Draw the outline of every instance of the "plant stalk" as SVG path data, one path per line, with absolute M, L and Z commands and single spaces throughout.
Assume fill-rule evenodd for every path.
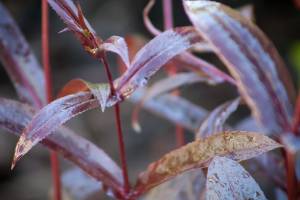
M 48 5 L 47 0 L 42 0 L 42 25 L 41 23 L 42 29 L 42 59 L 44 70 L 45 84 L 47 103 L 50 103 L 52 100 L 52 88 L 51 69 L 49 55 L 49 29 L 48 20 L 49 22 L 48 15 Z M 61 189 L 59 163 L 58 157 L 56 152 L 52 150 L 50 154 L 51 170 L 53 182 L 54 195 L 53 198 L 55 200 L 61 200 Z
M 127 165 L 126 158 L 126 154 L 124 141 L 123 136 L 121 121 L 120 112 L 120 107 L 119 103 L 116 103 L 114 107 L 115 121 L 117 128 L 118 139 L 119 147 L 119 152 L 121 161 L 123 178 L 124 184 L 124 190 L 126 194 L 128 194 L 130 190 L 130 185 L 129 181 Z M 102 59 L 101 59 L 104 65 L 106 73 L 110 86 L 111 90 L 111 94 L 114 95 L 115 91 L 114 85 L 113 84 L 113 80 L 111 72 L 109 68 L 109 65 L 105 53 Z
M 172 0 L 163 0 L 163 7 L 164 29 L 167 30 L 173 28 L 174 25 L 173 20 L 173 11 L 172 6 L 173 8 Z M 176 124 L 175 133 L 176 139 L 176 143 L 179 148 L 185 144 L 184 133 L 184 129 L 180 125 Z M 169 70 L 167 70 L 168 75 L 171 75 L 176 74 L 177 69 L 174 67 Z M 175 92 L 174 90 L 174 95 L 180 95 L 180 93 L 177 89 Z
M 287 189 L 288 199 L 291 200 L 296 200 L 297 198 L 297 183 L 295 171 L 295 158 L 293 152 L 291 152 L 287 149 L 285 149 L 285 151 L 286 157 L 285 155 L 286 161 L 287 179 Z

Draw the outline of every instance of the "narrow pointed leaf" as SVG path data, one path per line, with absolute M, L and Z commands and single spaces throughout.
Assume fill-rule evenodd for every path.
M 128 53 L 128 49 L 127 44 L 124 38 L 117 36 L 113 36 L 109 38 L 101 45 L 101 49 L 102 48 L 107 51 L 113 52 L 120 56 L 120 57 L 124 63 L 127 67 L 127 69 L 130 65 L 129 57 Z
M 205 75 L 198 74 L 191 72 L 187 72 L 185 73 L 177 73 L 176 75 L 165 78 L 154 83 L 147 91 L 144 97 L 143 98 L 135 108 L 132 115 L 132 124 L 136 131 L 140 133 L 139 126 L 140 128 L 139 121 L 139 114 L 140 110 L 145 102 L 150 99 L 155 98 L 155 97 L 185 85 L 188 85 L 193 84 L 199 82 L 203 82 L 214 85 L 220 82 L 213 80 L 208 77 L 203 76 Z
M 152 200 L 156 199 L 158 200 L 162 199 L 181 200 L 200 200 L 204 193 L 206 177 L 201 169 L 193 169 L 177 176 L 173 179 L 166 182 L 154 188 L 150 191 L 146 195 L 144 199 L 147 200 Z
M 0 2 L 0 60 L 8 74 L 14 85 L 21 100 L 31 104 L 37 107 L 41 107 L 46 101 L 46 97 L 44 87 L 45 83 L 42 71 L 40 65 L 34 56 L 27 42 L 18 27 L 16 23 L 8 12 Z
M 117 94 L 123 97 L 128 97 L 136 89 L 141 86 L 145 86 L 149 78 L 153 75 L 165 64 L 171 59 L 175 56 L 187 50 L 191 45 L 195 43 L 201 39 L 194 29 L 189 27 L 185 27 L 172 30 L 170 30 L 163 33 L 158 36 L 145 45 L 141 50 L 139 50 L 132 62 L 130 68 L 115 82 Z
M 105 152 L 87 140 L 72 132 L 71 130 L 64 127 L 60 127 L 57 132 L 41 141 L 41 143 L 50 149 L 63 155 L 67 159 L 74 163 L 88 174 L 112 189 L 117 192 L 122 192 L 121 189 L 123 182 L 121 171 L 119 167 L 115 163 Z M 35 109 L 27 105 L 11 100 L 0 98 L 0 127 L 18 136 L 21 135 L 22 131 L 27 126 L 34 114 Z
M 211 1 L 191 1 L 185 0 L 184 4 L 186 12 L 200 34 L 212 45 L 215 52 L 222 60 L 226 65 L 238 83 L 237 85 L 241 94 L 252 110 L 252 112 L 259 122 L 272 133 L 279 133 L 290 128 L 290 122 L 292 111 L 292 105 L 294 90 L 285 66 L 277 51 L 274 46 L 266 36 L 251 22 L 232 9 L 219 3 Z
M 233 160 L 223 157 L 218 157 L 218 156 L 213 159 L 208 168 L 207 180 L 206 185 L 206 200 L 216 200 L 214 199 L 222 200 L 229 200 L 233 199 L 238 200 L 252 199 L 259 200 L 267 200 L 263 192 L 259 186 L 256 182 L 246 170 L 237 162 Z
M 23 132 L 16 146 L 13 164 L 18 160 L 25 154 L 35 145 L 46 137 L 52 133 L 61 125 L 70 119 L 78 115 L 83 112 L 98 106 L 97 100 L 93 98 L 91 94 L 86 92 L 76 93 L 76 94 L 67 96 L 54 101 L 43 108 L 37 113 L 29 124 Z
M 198 128 L 204 119 L 208 112 L 203 108 L 193 104 L 185 99 L 181 97 L 168 94 L 165 94 L 153 99 L 150 99 L 144 102 L 143 107 L 145 109 L 165 119 L 166 119 L 175 124 L 178 124 L 185 128 L 189 130 L 194 131 Z M 132 95 L 128 100 L 136 104 L 142 100 L 146 93 L 145 89 L 141 88 L 134 93 Z
M 225 122 L 230 115 L 238 108 L 240 101 L 240 97 L 236 99 L 231 101 L 229 101 L 219 106 L 212 111 L 206 118 L 203 122 L 198 131 L 196 134 L 196 138 L 202 139 L 207 137 L 213 134 L 218 133 L 223 131 L 223 127 Z
M 140 174 L 136 188 L 138 192 L 142 193 L 179 174 L 187 170 L 194 168 L 201 168 L 206 167 L 210 160 L 216 156 L 224 156 L 239 161 L 245 160 L 249 159 L 276 148 L 280 147 L 281 145 L 269 138 L 261 134 L 248 132 L 233 131 L 231 132 L 225 132 L 213 135 L 203 140 L 197 140 L 188 144 L 165 155 L 157 161 L 149 165 L 147 170 Z

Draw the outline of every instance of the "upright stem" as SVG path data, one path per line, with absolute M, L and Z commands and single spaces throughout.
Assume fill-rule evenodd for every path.
M 174 25 L 173 20 L 173 11 L 172 6 L 173 8 L 172 1 L 173 0 L 163 0 L 163 7 L 164 25 L 164 29 L 167 30 L 173 28 Z M 184 129 L 180 125 L 176 125 L 175 136 L 176 134 L 176 142 L 178 147 L 180 147 L 184 145 L 185 144 L 184 133 Z M 168 75 L 171 75 L 176 73 L 176 69 L 175 67 L 167 71 Z M 174 93 L 174 95 L 180 95 L 180 93 L 177 89 Z
M 115 121 L 117 128 L 118 138 L 119 148 L 119 152 L 121 161 L 123 178 L 124 184 L 124 192 L 128 194 L 130 190 L 130 185 L 128 175 L 127 164 L 126 159 L 126 155 L 124 142 L 122 129 L 121 122 L 120 111 L 120 107 L 118 103 L 114 106 L 115 120 Z M 112 75 L 110 71 L 108 62 L 107 61 L 106 55 L 104 55 L 102 59 L 102 61 L 103 61 L 106 73 L 110 86 L 111 90 L 111 94 L 114 95 L 115 91 L 115 88 L 114 88 Z
M 51 69 L 49 55 L 49 36 L 48 15 L 48 5 L 47 0 L 42 0 L 42 53 L 42 60 L 44 68 L 44 72 L 47 102 L 50 103 L 52 100 L 52 88 L 51 73 Z M 54 193 L 54 200 L 61 200 L 61 185 L 60 181 L 59 164 L 58 156 L 57 156 L 56 152 L 52 151 L 51 150 L 50 158 L 53 183 Z
M 164 23 L 164 28 L 165 30 L 173 28 L 173 18 L 172 13 L 173 15 L 172 8 L 172 0 L 163 0 L 163 7 Z
M 286 161 L 287 179 L 287 189 L 288 199 L 291 200 L 296 200 L 297 198 L 297 181 L 295 171 L 295 159 L 294 154 L 287 149 L 285 149 L 286 154 L 285 159 L 286 157 Z

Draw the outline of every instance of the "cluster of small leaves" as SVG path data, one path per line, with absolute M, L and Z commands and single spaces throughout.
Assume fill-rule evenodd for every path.
M 163 198 L 171 191 L 186 193 L 186 199 L 199 199 L 205 197 L 209 199 L 266 199 L 265 195 L 252 177 L 238 162 L 252 158 L 276 148 L 284 146 L 289 155 L 295 156 L 299 151 L 298 135 L 299 116 L 297 111 L 293 121 L 293 104 L 295 92 L 283 62 L 272 43 L 249 18 L 245 17 L 239 12 L 219 3 L 202 0 L 182 0 L 185 10 L 193 26 L 178 27 L 162 32 L 153 26 L 148 15 L 155 1 L 150 0 L 144 11 L 144 18 L 146 26 L 156 37 L 142 45 L 140 40 L 134 38 L 130 42 L 118 36 L 113 36 L 104 41 L 98 37 L 85 17 L 79 5 L 70 0 L 47 0 L 51 6 L 68 27 L 62 31 L 71 31 L 81 43 L 84 49 L 95 58 L 103 62 L 105 58 L 105 52 L 112 52 L 118 55 L 125 70 L 113 83 L 94 84 L 80 79 L 72 80 L 61 90 L 57 99 L 40 109 L 44 102 L 42 70 L 29 49 L 29 47 L 8 12 L 0 5 L 0 59 L 15 85 L 20 97 L 25 103 L 0 98 L 0 126 L 21 137 L 16 146 L 13 164 L 40 142 L 49 148 L 58 152 L 78 166 L 91 177 L 86 177 L 76 168 L 71 173 L 81 177 L 82 184 L 75 185 L 65 180 L 68 189 L 78 199 L 82 199 L 99 189 L 106 190 L 108 194 L 120 199 L 135 199 L 151 190 L 146 198 Z M 139 130 L 138 115 L 140 108 L 143 107 L 161 116 L 194 132 L 196 140 L 170 152 L 151 164 L 140 175 L 135 185 L 129 192 L 125 192 L 121 171 L 115 162 L 101 149 L 61 125 L 72 118 L 86 111 L 100 107 L 103 112 L 107 108 L 128 99 L 138 104 L 133 119 L 133 126 Z M 227 82 L 239 91 L 240 96 L 219 106 L 209 113 L 204 109 L 189 102 L 185 98 L 167 93 L 181 86 L 201 82 L 213 85 Z M 238 107 L 241 101 L 246 103 L 252 111 L 253 118 L 259 123 L 264 133 L 249 132 L 240 130 L 232 131 L 225 121 Z M 182 72 L 157 82 L 147 89 L 148 80 L 165 65 L 173 65 L 179 68 Z M 230 76 L 213 65 L 192 54 L 193 51 L 215 53 L 228 68 Z M 84 190 L 86 194 L 76 192 L 76 186 L 94 184 L 91 176 L 101 183 L 93 188 Z M 194 185 L 198 192 L 188 191 L 186 185 L 191 183 L 206 183 L 205 187 L 201 185 Z M 275 137 L 280 144 L 263 134 Z M 279 174 L 274 167 L 274 179 Z M 22 52 L 17 51 L 16 46 L 21 47 Z M 278 185 L 283 189 L 287 189 L 286 185 Z M 208 168 L 206 175 L 202 168 Z M 259 163 L 263 163 L 263 159 L 258 158 Z M 265 157 L 271 161 L 269 154 Z M 35 73 L 29 73 L 34 69 Z M 198 173 L 193 175 L 188 173 Z

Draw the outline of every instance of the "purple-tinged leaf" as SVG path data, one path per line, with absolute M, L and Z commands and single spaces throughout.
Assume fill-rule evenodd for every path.
M 178 28 L 174 30 L 170 30 L 163 33 L 158 36 L 145 45 L 136 55 L 131 64 L 130 68 L 117 80 L 116 85 L 116 92 L 122 97 L 127 97 L 136 89 L 141 86 L 145 86 L 149 78 L 155 73 L 165 64 L 171 59 L 175 56 L 187 50 L 191 45 L 195 43 L 201 39 L 194 29 L 189 27 L 184 27 L 182 28 Z
M 216 53 L 226 65 L 238 83 L 237 85 L 241 94 L 252 110 L 253 114 L 260 123 L 264 127 L 271 133 L 279 133 L 290 129 L 290 123 L 292 112 L 292 104 L 294 91 L 290 78 L 287 73 L 283 62 L 274 46 L 264 34 L 250 21 L 243 17 L 237 12 L 228 7 L 218 3 L 210 1 L 191 1 L 185 0 L 184 4 L 187 14 L 199 32 L 212 46 Z M 287 91 L 292 94 L 289 95 Z
M 66 84 L 59 93 L 57 97 L 62 97 L 68 95 L 74 94 L 79 92 L 90 91 L 95 98 L 97 99 L 102 111 L 103 112 L 104 112 L 106 107 L 114 104 L 116 102 L 111 100 L 109 102 L 109 98 L 111 93 L 111 89 L 109 85 L 110 84 L 99 84 L 91 83 L 87 81 L 80 79 L 73 79 Z M 106 105 L 109 104 L 111 105 Z
M 221 71 L 210 63 L 207 62 L 201 59 L 190 53 L 186 52 L 175 57 L 176 62 L 196 72 L 208 77 L 216 82 L 220 83 L 223 82 L 227 82 L 233 85 L 236 85 L 236 82 L 232 77 Z
M 178 200 L 200 200 L 201 198 L 204 194 L 206 177 L 201 169 L 193 169 L 177 176 L 175 178 L 168 181 L 154 188 L 145 195 L 144 200 L 161 200 L 165 199 Z
M 148 90 L 145 96 L 145 100 L 153 98 L 157 96 L 168 92 L 178 88 L 182 86 L 188 85 L 200 82 L 209 83 L 207 84 L 214 85 L 215 85 L 221 82 L 219 81 L 218 81 L 210 79 L 210 77 L 206 77 L 203 75 L 192 72 L 188 72 L 184 73 L 178 73 L 174 75 L 158 81 L 153 84 Z
M 169 94 L 165 94 L 153 99 L 150 99 L 144 102 L 143 108 L 174 123 L 174 124 L 178 124 L 187 129 L 194 131 L 199 127 L 206 115 L 207 111 L 201 107 L 197 106 L 186 100 L 178 96 L 171 95 Z M 134 92 L 128 100 L 136 104 L 136 103 L 140 102 L 146 93 L 146 90 L 141 88 Z
M 252 117 L 250 117 L 252 116 L 248 117 L 244 119 L 243 119 L 237 123 L 234 127 L 235 130 L 241 130 L 255 132 L 267 133 L 267 131 L 265 131 L 258 125 L 256 120 Z
M 71 161 L 85 171 L 85 172 L 115 191 L 120 193 L 123 182 L 121 170 L 107 154 L 89 141 L 74 133 L 71 130 L 64 127 L 60 127 L 57 132 L 41 141 L 42 144 L 53 150 L 62 154 L 67 159 Z M 29 123 L 35 112 L 33 108 L 27 105 L 11 100 L 0 98 L 0 127 L 5 129 L 19 137 L 27 124 Z
M 125 41 L 122 37 L 117 36 L 113 36 L 109 38 L 103 42 L 102 39 L 97 36 L 96 33 L 87 20 L 84 16 L 79 4 L 75 5 L 72 0 L 48 0 L 48 2 L 54 10 L 61 18 L 68 27 L 62 31 L 68 30 L 74 33 L 76 37 L 81 43 L 85 50 L 89 53 L 94 57 L 98 58 L 102 58 L 104 54 L 102 54 L 106 51 L 115 53 L 120 56 L 126 66 L 129 66 L 129 62 L 127 45 Z
M 150 164 L 146 170 L 140 174 L 136 187 L 136 193 L 142 193 L 169 179 L 190 169 L 207 167 L 207 164 L 216 156 L 225 156 L 235 160 L 240 161 L 249 159 L 276 148 L 281 147 L 281 145 L 269 138 L 261 134 L 248 132 L 235 131 L 225 132 L 210 136 L 205 139 L 197 140 L 170 152 L 157 161 Z
M 139 123 L 139 114 L 140 110 L 145 102 L 160 95 L 185 85 L 188 85 L 193 84 L 199 82 L 205 82 L 212 85 L 214 85 L 218 83 L 220 83 L 215 80 L 210 79 L 210 77 L 205 77 L 204 75 L 198 74 L 191 72 L 188 72 L 184 73 L 178 73 L 172 76 L 165 78 L 154 83 L 147 91 L 145 95 L 142 100 L 138 103 L 133 112 L 132 117 L 132 125 L 135 131 L 140 132 L 141 132 L 141 129 Z
M 103 189 L 103 187 L 102 183 L 84 173 L 81 169 L 77 168 L 73 168 L 69 170 L 68 170 L 62 174 L 62 184 L 64 189 L 67 193 L 70 198 L 74 200 L 86 200 L 93 195 Z
M 216 200 L 214 199 L 222 200 L 233 200 L 231 199 L 240 200 L 250 199 L 261 200 L 267 200 L 263 192 L 259 186 L 256 182 L 246 170 L 237 162 L 233 160 L 223 157 L 216 156 L 209 165 L 208 170 L 206 186 L 206 200 Z
M 117 36 L 112 36 L 106 40 L 100 47 L 107 51 L 113 52 L 120 56 L 120 57 L 124 63 L 127 67 L 127 69 L 130 65 L 129 57 L 128 53 L 128 49 L 127 44 L 124 38 Z
M 42 71 L 40 65 L 34 56 L 27 42 L 22 34 L 19 29 L 16 23 L 1 3 L 0 4 L 0 60 L 8 74 L 14 85 L 21 100 L 31 104 L 37 107 L 41 107 L 46 101 L 46 97 L 44 87 L 45 83 Z
M 300 137 L 298 137 L 290 133 L 288 134 L 283 134 L 281 137 L 281 142 L 285 147 L 285 148 L 289 150 L 289 152 L 293 153 L 294 154 L 298 152 L 300 153 Z
M 279 188 L 275 188 L 275 192 L 274 190 L 275 194 L 276 200 L 288 200 L 288 198 L 286 192 L 282 190 Z
M 34 116 L 32 120 L 23 132 L 16 146 L 14 158 L 12 166 L 25 154 L 35 145 L 46 137 L 52 133 L 61 125 L 73 117 L 78 115 L 83 112 L 98 106 L 97 100 L 92 97 L 91 93 L 81 92 L 73 95 L 69 95 L 54 101 L 43 108 Z
M 202 139 L 207 137 L 213 134 L 218 133 L 224 131 L 223 128 L 224 124 L 227 119 L 238 107 L 240 103 L 240 97 L 236 99 L 231 101 L 225 102 L 227 103 L 222 104 L 216 108 L 210 113 L 209 114 L 203 122 L 200 127 L 196 134 L 196 138 Z

